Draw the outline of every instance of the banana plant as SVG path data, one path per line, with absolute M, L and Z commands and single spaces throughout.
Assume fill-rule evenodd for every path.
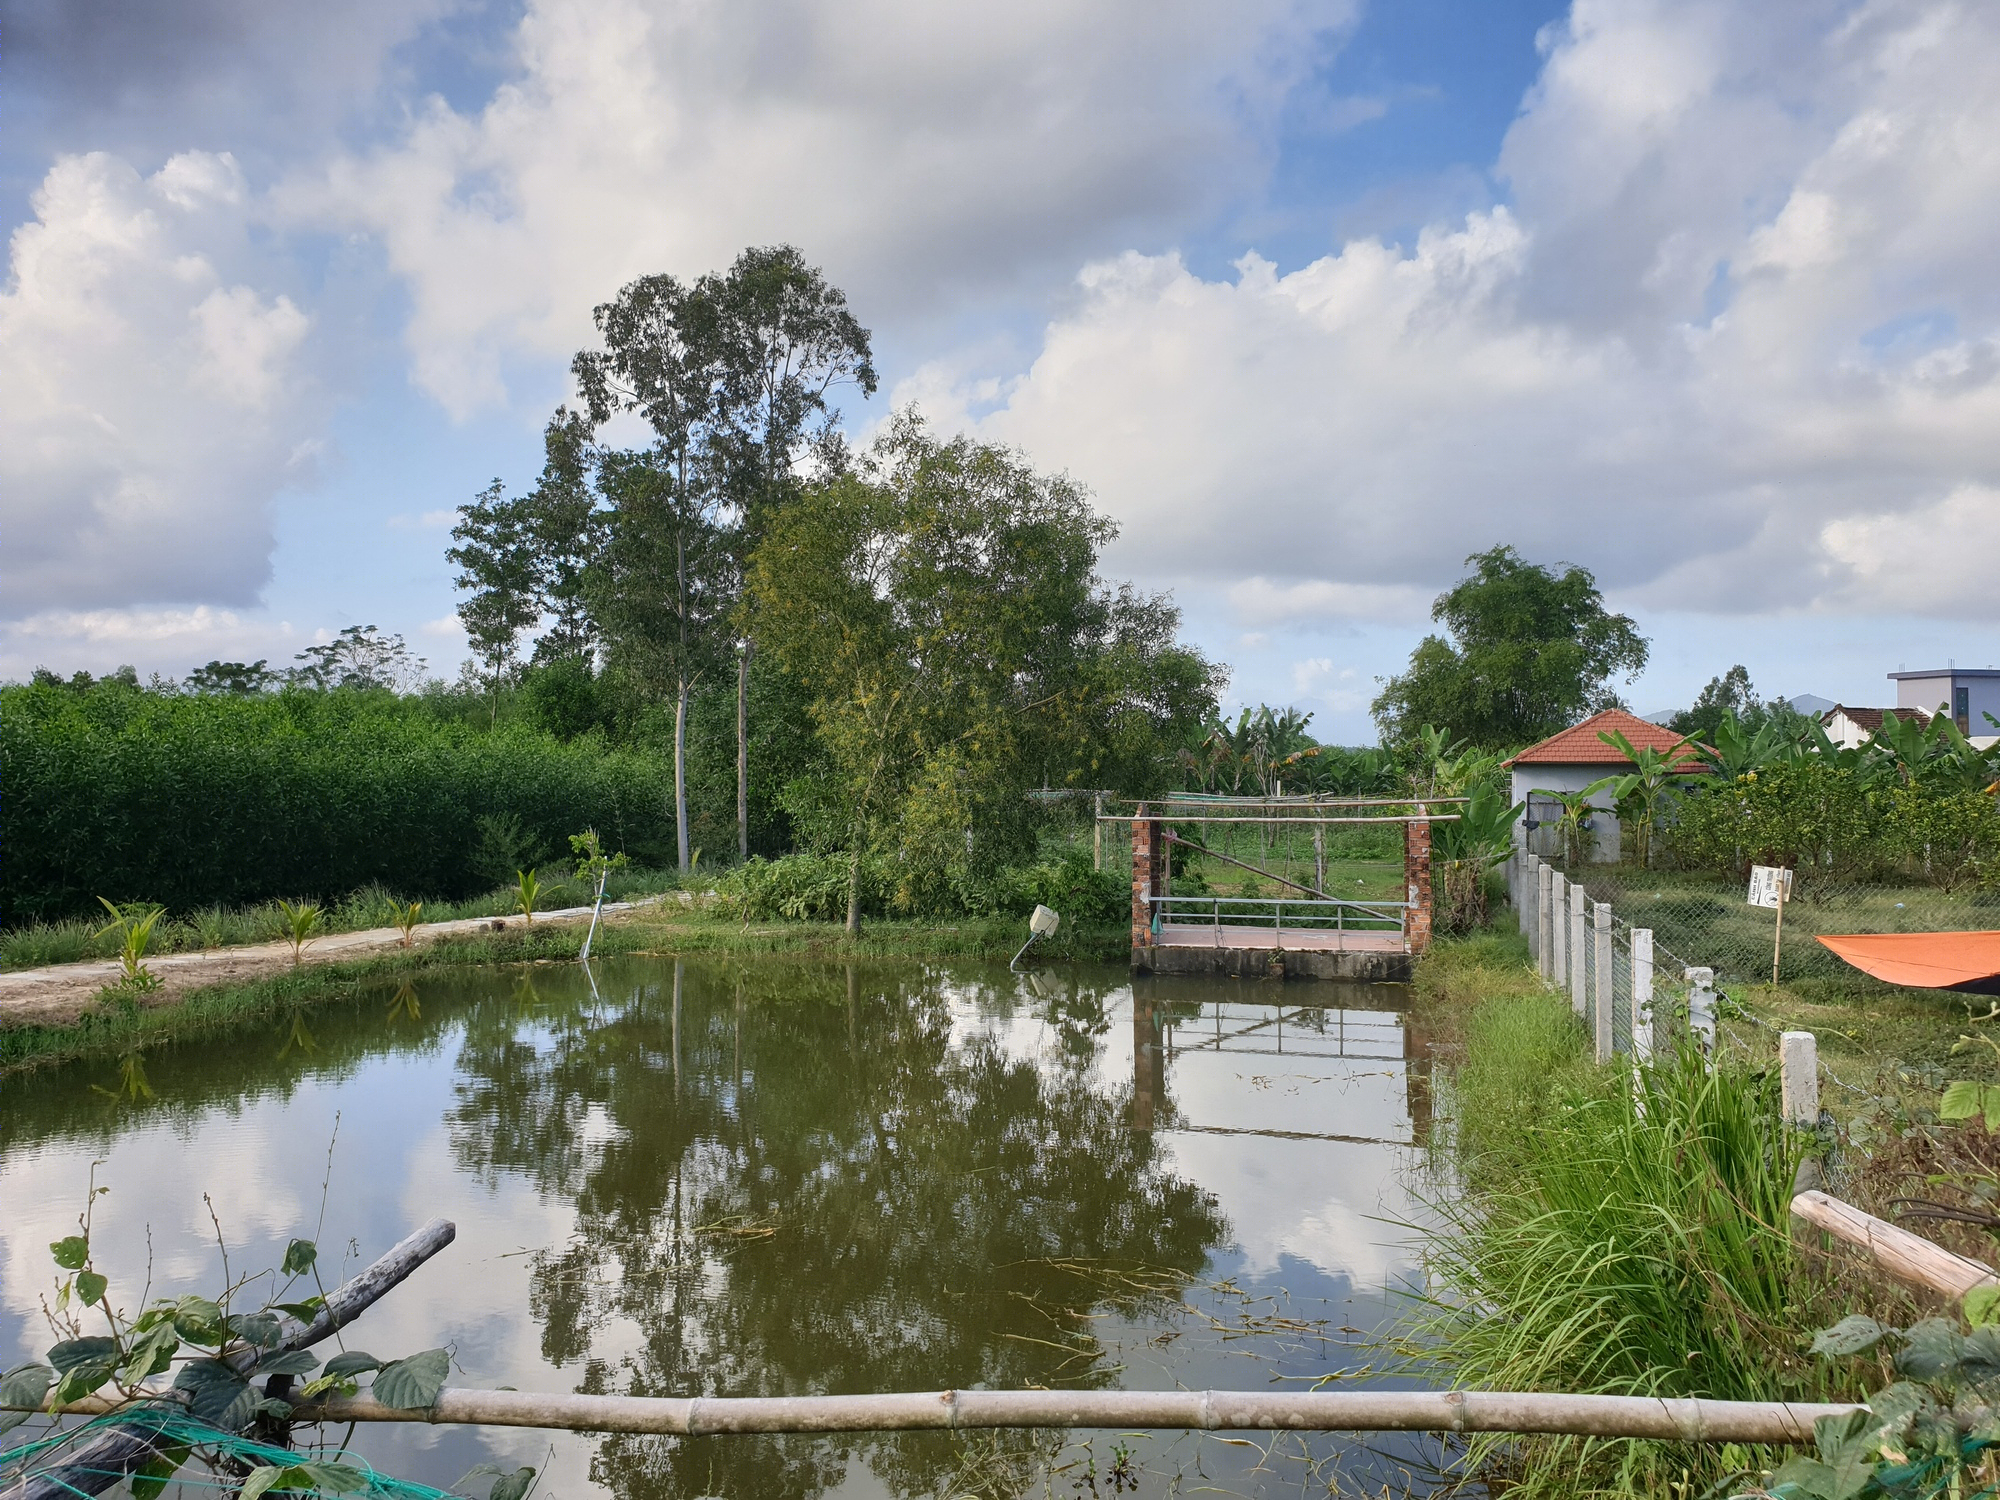
M 1591 814 L 1597 810 L 1590 801 L 1592 790 L 1587 788 L 1578 792 L 1538 791 L 1538 795 L 1546 796 L 1555 801 L 1563 810 L 1554 827 L 1564 862 L 1573 865 L 1584 862 L 1584 835 L 1592 829 Z
M 1598 731 L 1600 740 L 1618 750 L 1635 767 L 1631 772 L 1605 777 L 1585 787 L 1581 795 L 1586 798 L 1608 788 L 1617 804 L 1636 808 L 1638 816 L 1635 828 L 1635 840 L 1642 867 L 1650 867 L 1651 837 L 1665 804 L 1682 785 L 1684 773 L 1679 769 L 1691 737 L 1683 739 L 1664 752 L 1654 747 L 1635 747 L 1620 730 Z
M 1525 810 L 1525 803 L 1512 803 L 1491 783 L 1477 785 L 1470 795 L 1470 801 L 1459 806 L 1457 819 L 1432 824 L 1435 856 L 1450 861 L 1473 861 L 1487 868 L 1505 859 L 1511 850 L 1513 829 Z

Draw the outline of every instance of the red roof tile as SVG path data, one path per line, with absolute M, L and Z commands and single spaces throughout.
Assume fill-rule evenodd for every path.
M 1623 710 L 1611 708 L 1525 749 L 1504 765 L 1509 768 L 1520 764 L 1555 765 L 1623 766 L 1630 763 L 1616 746 L 1599 739 L 1599 732 L 1620 731 L 1635 749 L 1652 748 L 1665 753 L 1683 742 L 1683 737 L 1664 727 L 1649 722 Z M 1704 764 L 1690 754 L 1675 765 L 1677 771 L 1692 772 L 1704 769 Z

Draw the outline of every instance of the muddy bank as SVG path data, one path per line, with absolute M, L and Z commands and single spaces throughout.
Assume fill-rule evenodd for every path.
M 114 958 L 0 973 L 0 1025 L 60 1026 L 75 1023 L 121 975 L 120 963 Z M 146 966 L 161 982 L 159 988 L 132 998 L 142 1010 L 171 1006 L 192 991 L 253 981 L 293 970 L 293 950 L 288 940 L 147 958 Z M 404 936 L 398 927 L 382 927 L 320 936 L 304 950 L 300 966 L 309 967 L 353 961 L 402 949 Z M 464 919 L 423 925 L 414 930 L 413 948 L 495 932 L 527 930 L 527 919 L 519 916 Z M 534 925 L 566 926 L 589 922 L 590 906 L 535 913 Z M 627 903 L 607 903 L 603 910 L 607 919 L 658 904 L 662 897 Z

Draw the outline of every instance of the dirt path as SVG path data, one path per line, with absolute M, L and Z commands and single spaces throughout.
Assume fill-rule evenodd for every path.
M 75 1022 L 105 987 L 116 983 L 123 971 L 114 958 L 0 973 L 0 1024 L 66 1025 Z M 294 960 L 288 940 L 148 957 L 145 965 L 161 982 L 161 987 L 138 998 L 141 1006 L 150 1008 L 172 1003 L 190 990 L 246 981 L 289 970 Z M 394 926 L 323 935 L 303 951 L 304 965 L 333 963 L 391 951 L 402 946 L 402 932 Z M 415 932 L 415 943 L 523 927 L 522 917 L 468 919 L 420 925 Z M 535 923 L 563 925 L 589 921 L 590 906 L 535 913 Z M 658 897 L 635 902 L 605 904 L 605 918 L 659 902 Z

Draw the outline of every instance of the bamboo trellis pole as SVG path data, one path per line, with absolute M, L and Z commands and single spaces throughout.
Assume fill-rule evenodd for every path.
M 1810 1443 L 1815 1420 L 1861 1410 L 1858 1404 L 1757 1402 L 1580 1394 L 1456 1391 L 1229 1392 L 1225 1391 L 945 1391 L 839 1396 L 755 1398 L 656 1398 L 447 1388 L 430 1409 L 391 1409 L 367 1396 L 334 1399 L 295 1408 L 296 1421 L 426 1423 L 685 1436 L 883 1431 L 1085 1428 L 1144 1430 L 1550 1434 L 1693 1442 Z M 116 1405 L 93 1397 L 61 1408 L 62 1414 L 103 1415 Z
M 1853 1404 L 1746 1402 L 1594 1395 L 1460 1391 L 1361 1391 L 1317 1392 L 970 1390 L 835 1396 L 720 1398 L 660 1398 L 447 1389 L 430 1410 L 397 1411 L 362 1396 L 299 1409 L 301 1418 L 334 1421 L 389 1421 L 555 1428 L 584 1431 L 696 1435 L 1011 1428 L 1087 1428 L 1225 1431 L 1399 1431 L 1573 1434 L 1696 1442 L 1810 1443 L 1816 1418 L 1853 1412 Z

